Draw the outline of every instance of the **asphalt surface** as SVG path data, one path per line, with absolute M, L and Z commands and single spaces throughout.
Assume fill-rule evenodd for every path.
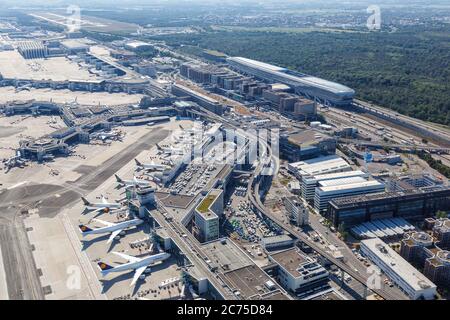
M 82 196 L 87 194 L 96 188 L 141 152 L 150 148 L 168 136 L 170 131 L 161 129 L 154 129 L 140 139 L 138 143 L 132 144 L 99 166 L 84 168 L 85 172 L 75 183 L 63 183 L 59 185 L 40 184 L 26 185 L 9 190 L 5 189 L 0 190 L 0 243 L 7 283 L 9 299 L 21 300 L 37 299 L 41 300 L 45 298 L 39 277 L 39 271 L 36 267 L 32 253 L 32 248 L 28 239 L 21 214 L 24 209 L 31 209 L 38 208 L 40 217 L 53 217 L 65 208 L 70 206 Z

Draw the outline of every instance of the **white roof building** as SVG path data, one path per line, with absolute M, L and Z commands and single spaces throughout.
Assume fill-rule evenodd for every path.
M 436 292 L 436 285 L 427 278 L 379 238 L 374 238 L 361 241 L 361 252 L 372 261 L 401 289 L 412 299 L 416 300 L 421 298 L 428 299 L 434 299 Z
M 288 170 L 292 172 L 299 180 L 302 180 L 304 176 L 308 176 L 340 172 L 351 171 L 352 169 L 350 165 L 343 159 L 335 155 L 326 156 L 288 164 Z
M 375 180 L 368 181 L 364 181 L 352 183 L 317 187 L 315 192 L 314 205 L 315 209 L 319 212 L 326 210 L 328 206 L 328 202 L 333 199 L 342 197 L 362 194 L 366 194 L 378 192 L 384 192 L 385 188 L 384 184 L 379 182 Z
M 339 179 L 353 177 L 360 177 L 367 178 L 368 174 L 358 170 L 356 171 L 347 171 L 328 174 L 305 176 L 302 177 L 302 182 L 301 187 L 302 197 L 306 200 L 313 200 L 315 193 L 315 189 L 321 181 L 326 181 Z

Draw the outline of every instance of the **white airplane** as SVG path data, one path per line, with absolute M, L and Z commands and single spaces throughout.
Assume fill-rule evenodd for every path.
M 93 137 L 95 137 L 103 141 L 107 140 L 108 139 L 114 139 L 121 140 L 120 134 L 117 132 L 101 132 L 93 134 Z
M 149 266 L 157 262 L 166 260 L 171 254 L 163 252 L 143 258 L 139 258 L 132 256 L 127 255 L 123 253 L 117 252 L 111 252 L 114 254 L 128 261 L 123 264 L 113 267 L 103 262 L 98 262 L 97 264 L 101 272 L 102 276 L 106 276 L 108 274 L 112 272 L 121 272 L 129 270 L 133 270 L 135 271 L 130 287 L 136 283 L 138 279 L 142 279 L 145 278 L 144 272 L 149 273 L 150 271 Z
M 87 235 L 98 234 L 110 233 L 110 236 L 107 242 L 109 244 L 126 229 L 142 224 L 144 221 L 140 219 L 136 218 L 134 219 L 116 223 L 109 222 L 98 219 L 92 219 L 105 225 L 105 227 L 95 228 L 97 229 L 92 229 L 85 225 L 81 224 L 80 223 L 79 228 L 83 237 Z
M 167 154 L 174 155 L 183 155 L 184 153 L 184 151 L 183 150 L 179 148 L 167 147 L 162 147 L 157 144 L 156 145 L 157 149 Z
M 132 180 L 125 180 L 121 179 L 118 175 L 115 175 L 116 179 L 116 180 L 119 184 L 120 185 L 125 187 L 132 186 L 141 187 L 145 187 L 150 186 L 150 182 L 145 180 L 138 179 L 135 177 L 134 176 Z
M 161 171 L 168 169 L 169 167 L 163 164 L 157 164 L 152 161 L 151 163 L 142 163 L 136 159 L 135 160 L 136 166 L 140 169 L 152 170 L 156 170 Z
M 83 197 L 81 197 L 82 200 L 88 211 L 94 212 L 98 212 L 102 211 L 106 213 L 110 212 L 112 208 L 113 209 L 117 209 L 121 207 L 121 204 L 117 203 L 108 203 L 108 202 L 102 195 L 102 202 L 100 203 L 92 203 Z

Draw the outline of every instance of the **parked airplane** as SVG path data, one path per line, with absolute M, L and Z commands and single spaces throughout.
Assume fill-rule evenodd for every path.
M 108 203 L 108 202 L 102 195 L 102 202 L 100 203 L 92 203 L 83 197 L 81 197 L 81 198 L 83 202 L 86 207 L 86 210 L 93 212 L 97 212 L 104 211 L 105 213 L 110 212 L 111 209 L 116 209 L 121 207 L 121 204 L 117 203 Z
M 142 163 L 136 159 L 135 160 L 136 164 L 139 169 L 154 170 L 161 171 L 165 170 L 169 168 L 167 165 L 161 164 L 157 164 L 152 161 L 151 163 Z
M 150 186 L 150 182 L 145 180 L 139 179 L 138 179 L 135 177 L 134 176 L 132 180 L 125 180 L 121 179 L 116 173 L 115 178 L 116 176 L 116 181 L 118 182 L 120 186 L 125 187 L 131 186 L 144 187 Z
M 105 225 L 105 227 L 95 228 L 97 229 L 92 229 L 85 225 L 81 224 L 79 226 L 82 236 L 85 237 L 86 235 L 110 233 L 110 236 L 107 242 L 109 244 L 126 229 L 129 228 L 134 227 L 143 223 L 144 221 L 140 219 L 136 218 L 134 219 L 116 223 L 109 222 L 98 219 L 92 219 Z
M 121 140 L 121 136 L 119 132 L 107 132 L 103 131 L 103 132 L 94 133 L 90 136 L 93 138 L 99 139 L 103 141 L 105 141 L 108 139 L 117 140 Z
M 172 155 L 180 155 L 184 154 L 184 152 L 183 150 L 179 148 L 167 147 L 162 147 L 157 144 L 156 145 L 157 149 L 165 153 Z
M 103 262 L 98 262 L 97 264 L 101 272 L 102 276 L 104 276 L 112 272 L 121 272 L 129 270 L 133 270 L 135 271 L 130 287 L 136 283 L 138 279 L 144 279 L 145 277 L 144 272 L 149 273 L 150 271 L 149 266 L 159 261 L 163 261 L 170 257 L 170 254 L 164 252 L 153 255 L 143 258 L 139 258 L 132 256 L 127 255 L 123 253 L 117 252 L 111 252 L 118 256 L 128 261 L 126 263 L 113 267 Z

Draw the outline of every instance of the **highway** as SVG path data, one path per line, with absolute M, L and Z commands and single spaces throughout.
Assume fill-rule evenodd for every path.
M 296 230 L 293 226 L 286 224 L 267 210 L 262 203 L 259 196 L 259 187 L 260 179 L 256 179 L 260 174 L 266 162 L 260 159 L 265 156 L 265 152 L 260 158 L 259 164 L 254 173 L 249 180 L 247 194 L 254 207 L 262 214 L 269 218 L 286 231 L 309 246 L 319 254 L 324 257 L 339 268 L 348 274 L 363 285 L 367 286 L 368 277 L 359 270 L 355 270 L 353 267 L 334 257 L 314 242 L 307 238 L 307 236 Z M 406 300 L 405 296 L 396 292 L 394 294 L 391 289 L 389 292 L 383 289 L 374 289 L 372 291 L 387 300 Z M 271 164 L 274 160 L 275 172 L 278 172 L 279 164 L 279 160 L 271 154 L 271 149 L 264 142 L 263 147 L 267 152 L 266 159 L 271 159 Z M 229 125 L 236 128 L 233 124 L 229 124 L 228 120 L 209 112 L 205 112 L 204 116 Z M 248 137 L 251 139 L 255 139 L 255 137 Z
M 307 238 L 307 236 L 299 232 L 292 226 L 284 223 L 277 217 L 270 213 L 270 211 L 265 208 L 260 199 L 259 190 L 260 181 L 259 177 L 263 167 L 267 165 L 268 162 L 260 159 L 271 159 L 270 163 L 274 164 L 275 173 L 278 172 L 279 166 L 279 159 L 273 155 L 272 156 L 271 150 L 263 140 L 263 151 L 265 148 L 266 152 L 260 155 L 258 167 L 255 169 L 255 173 L 251 177 L 248 184 L 247 194 L 253 206 L 262 214 L 269 218 L 290 234 L 302 241 L 339 268 L 348 274 L 353 278 L 365 286 L 367 286 L 368 276 L 362 274 L 360 270 L 356 270 L 342 261 L 334 257 L 314 242 Z M 391 292 L 394 290 L 377 289 L 371 290 L 386 300 L 404 300 L 408 299 L 404 295 L 397 292 Z M 203 109 L 204 113 L 203 116 L 227 124 L 235 129 L 239 129 L 224 118 Z M 250 136 L 249 139 L 255 139 L 255 136 Z
M 368 277 L 359 270 L 356 270 L 342 261 L 334 257 L 314 242 L 307 238 L 307 236 L 301 233 L 288 224 L 283 223 L 280 219 L 269 212 L 260 201 L 259 197 L 255 197 L 259 192 L 259 183 L 256 182 L 254 192 L 249 194 L 249 198 L 256 209 L 276 223 L 286 231 L 309 246 L 318 253 L 356 280 L 365 286 L 367 285 Z M 405 296 L 398 294 L 394 294 L 382 289 L 373 289 L 372 291 L 387 300 L 406 300 Z
M 363 140 L 338 138 L 338 142 L 351 144 L 363 146 L 383 147 L 387 147 L 395 149 L 421 150 L 429 151 L 433 153 L 441 153 L 450 154 L 450 148 L 445 148 L 428 146 L 424 145 L 416 145 L 398 144 L 382 142 L 376 142 Z
M 307 236 L 297 231 L 290 225 L 285 224 L 267 210 L 261 202 L 259 192 L 259 187 L 260 179 L 254 179 L 260 176 L 262 170 L 269 164 L 272 168 L 272 173 L 278 172 L 279 166 L 279 159 L 271 154 L 271 147 L 268 147 L 267 142 L 263 141 L 259 149 L 266 150 L 259 155 L 258 167 L 255 170 L 255 174 L 251 176 L 248 186 L 248 197 L 255 208 L 262 214 L 269 218 L 276 223 L 286 231 L 302 241 L 308 245 L 314 250 L 356 280 L 365 286 L 367 285 L 367 276 L 362 274 L 359 270 L 356 270 L 342 261 L 335 258 L 329 253 L 312 241 L 307 238 Z M 231 122 L 231 121 L 209 111 L 204 108 L 200 108 L 203 114 L 201 115 L 212 120 L 227 124 L 228 126 L 237 130 L 241 129 Z M 374 289 L 373 291 L 386 300 L 404 300 L 407 298 L 401 294 L 391 292 L 391 289 L 389 292 L 383 289 Z M 248 133 L 241 130 L 250 140 L 254 140 L 257 138 Z

